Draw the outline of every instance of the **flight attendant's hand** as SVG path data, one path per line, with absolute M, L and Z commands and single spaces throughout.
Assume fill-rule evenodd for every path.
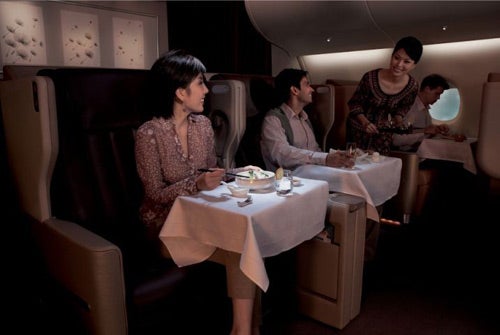
M 365 124 L 364 125 L 364 131 L 369 134 L 374 134 L 379 133 L 378 129 L 375 124 L 369 122 Z

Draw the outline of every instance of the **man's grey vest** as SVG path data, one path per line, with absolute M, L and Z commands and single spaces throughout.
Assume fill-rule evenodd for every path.
M 283 128 L 284 128 L 288 143 L 293 146 L 293 141 L 294 139 L 292 130 L 288 119 L 285 113 L 284 112 L 281 108 L 274 108 L 268 112 L 268 115 L 276 116 L 280 121 Z M 314 132 L 314 131 L 313 127 L 309 118 L 308 119 L 307 117 L 306 122 Z

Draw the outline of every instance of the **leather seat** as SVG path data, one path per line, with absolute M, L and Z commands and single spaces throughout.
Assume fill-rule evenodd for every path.
M 230 315 L 227 304 L 224 269 L 220 265 L 208 262 L 179 269 L 172 260 L 161 257 L 156 248 L 146 237 L 138 216 L 138 210 L 142 195 L 142 187 L 135 168 L 134 139 L 136 129 L 148 116 L 148 102 L 143 99 L 147 88 L 147 70 L 61 68 L 41 70 L 37 76 L 2 82 L 0 87 L 2 108 L 8 158 L 21 208 L 36 242 L 43 268 L 52 284 L 47 286 L 56 287 L 63 298 L 53 302 L 76 317 L 78 324 L 73 327 L 92 334 L 146 334 L 157 327 L 173 332 L 195 330 L 200 331 L 215 320 L 226 321 L 221 315 Z M 43 294 L 52 298 L 59 296 L 52 291 Z M 198 323 L 189 322 L 194 314 Z
M 489 179 L 489 193 L 496 195 L 500 195 L 500 157 L 497 152 L 497 144 L 500 140 L 500 134 L 498 130 L 500 126 L 500 115 L 499 111 L 500 101 L 500 73 L 492 73 L 488 74 L 487 82 L 483 84 L 481 107 L 476 155 L 478 167 Z
M 251 75 L 227 73 L 218 73 L 210 77 L 210 81 L 219 80 L 234 80 L 242 82 L 245 88 L 245 102 L 244 115 L 246 115 L 245 126 L 245 131 L 235 154 L 235 158 L 236 166 L 254 165 L 264 168 L 265 166 L 261 153 L 260 146 L 260 135 L 262 122 L 265 115 L 274 105 L 274 94 L 273 92 L 274 80 L 272 76 L 262 75 Z

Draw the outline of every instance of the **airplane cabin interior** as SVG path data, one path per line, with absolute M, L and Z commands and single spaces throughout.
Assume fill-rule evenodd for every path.
M 314 90 L 311 103 L 305 107 L 321 151 L 344 150 L 348 139 L 346 129 L 350 111 L 348 103 L 368 70 L 387 67 L 395 43 L 403 36 L 416 36 L 423 44 L 423 56 L 410 74 L 419 81 L 433 72 L 445 76 L 451 88 L 431 107 L 432 123 L 448 125 L 451 134 L 462 135 L 465 140 L 447 139 L 446 158 L 423 155 L 420 151 L 391 150 L 385 161 L 398 161 L 397 186 L 387 200 L 373 201 L 391 185 L 379 185 L 380 192 L 343 192 L 330 185 L 325 199 L 324 230 L 289 249 L 262 258 L 270 285 L 262 295 L 262 323 L 259 330 L 262 335 L 297 334 L 351 335 L 356 334 L 497 334 L 500 294 L 495 233 L 500 202 L 500 157 L 497 146 L 500 139 L 500 1 L 242 1 L 0 1 L 0 160 L 2 203 L 6 241 L 4 272 L 9 279 L 9 319 L 16 332 L 44 331 L 53 334 L 229 334 L 231 327 L 231 301 L 227 298 L 224 267 L 208 261 L 180 267 L 171 259 L 161 256 L 146 238 L 138 213 L 144 193 L 137 170 L 134 148 L 137 129 L 152 116 L 148 94 L 148 73 L 153 63 L 165 50 L 187 49 L 207 66 L 204 115 L 211 120 L 218 166 L 225 169 L 253 165 L 265 168 L 259 135 L 265 114 L 276 105 L 273 80 L 283 68 L 305 69 Z M 371 219 L 381 223 L 375 261 L 364 260 L 366 226 Z M 360 180 L 363 188 L 375 180 Z M 260 192 L 253 190 L 257 202 Z

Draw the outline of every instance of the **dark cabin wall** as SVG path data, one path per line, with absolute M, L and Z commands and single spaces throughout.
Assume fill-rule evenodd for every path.
M 175 49 L 180 48 L 185 49 L 200 59 L 206 66 L 208 72 L 215 73 L 219 72 L 270 75 L 272 71 L 271 56 L 271 45 L 255 29 L 248 18 L 243 1 L 168 1 L 167 6 L 169 41 L 169 49 Z

